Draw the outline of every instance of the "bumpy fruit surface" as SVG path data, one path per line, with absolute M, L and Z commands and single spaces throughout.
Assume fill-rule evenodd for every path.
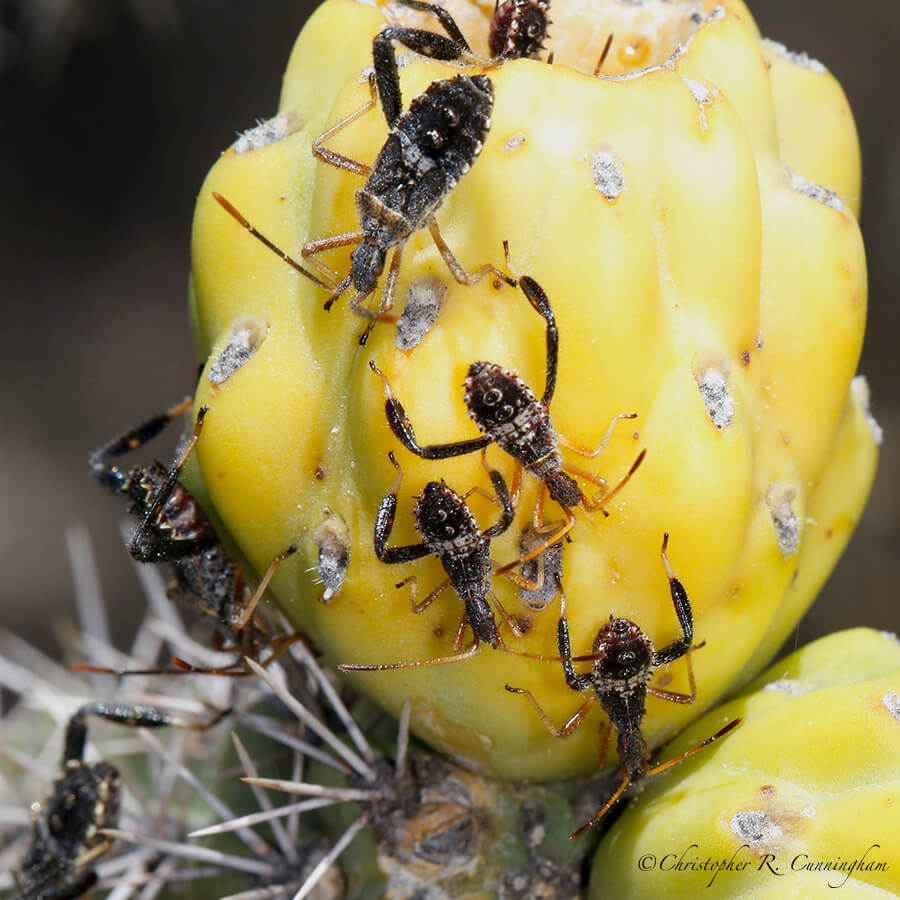
M 894 896 L 900 893 L 900 832 L 897 828 L 897 809 L 900 802 L 900 643 L 895 636 L 861 628 L 829 635 L 777 663 L 750 685 L 742 696 L 702 718 L 661 753 L 661 758 L 673 757 L 714 732 L 729 719 L 742 715 L 744 722 L 731 736 L 680 765 L 680 772 L 647 787 L 603 839 L 592 867 L 592 898 L 619 896 L 817 898 L 840 894 L 856 898 Z M 714 868 L 731 860 L 733 868 Z
M 659 554 L 663 532 L 671 533 L 669 555 L 694 604 L 698 698 L 692 706 L 649 700 L 645 737 L 682 727 L 736 682 L 760 670 L 808 606 L 858 521 L 877 457 L 860 384 L 850 390 L 863 335 L 866 293 L 864 255 L 857 223 L 860 173 L 853 121 L 839 86 L 827 71 L 762 39 L 741 3 L 607 4 L 598 1 L 551 10 L 553 63 L 522 59 L 486 69 L 436 63 L 399 48 L 404 104 L 437 78 L 486 71 L 496 92 L 491 128 L 479 158 L 436 212 L 444 237 L 466 269 L 503 261 L 502 241 L 509 240 L 512 267 L 537 279 L 549 295 L 560 329 L 559 380 L 551 411 L 555 427 L 573 441 L 596 447 L 614 414 L 638 413 L 618 427 L 606 452 L 590 461 L 563 450 L 566 459 L 614 483 L 644 447 L 647 460 L 603 516 L 578 512 L 562 568 L 575 654 L 589 652 L 596 629 L 612 614 L 636 621 L 659 647 L 680 636 Z M 386 454 L 393 449 L 404 471 L 392 544 L 414 544 L 413 499 L 429 481 L 443 479 L 458 492 L 491 487 L 477 454 L 439 462 L 418 459 L 401 447 L 387 426 L 381 383 L 367 367 L 374 359 L 406 407 L 422 444 L 477 437 L 462 400 L 462 383 L 470 363 L 485 359 L 517 371 L 540 395 L 544 382 L 544 324 L 519 292 L 487 279 L 467 288 L 454 282 L 425 229 L 405 246 L 397 294 L 400 311 L 410 291 L 438 284 L 447 296 L 435 325 L 413 347 L 398 350 L 394 325 L 378 324 L 364 350 L 356 342 L 364 323 L 342 300 L 325 313 L 326 294 L 255 240 L 213 201 L 219 191 L 270 238 L 297 257 L 304 242 L 360 227 L 353 196 L 363 179 L 313 158 L 311 141 L 367 100 L 372 35 L 399 15 L 431 29 L 439 26 L 399 8 L 328 0 L 304 28 L 288 66 L 278 119 L 225 151 L 200 192 L 194 225 L 193 310 L 198 348 L 209 360 L 196 399 L 210 407 L 197 455 L 214 509 L 248 559 L 260 571 L 292 541 L 302 548 L 273 581 L 279 604 L 334 663 L 380 663 L 431 659 L 449 654 L 464 607 L 448 589 L 418 616 L 397 582 L 415 574 L 422 597 L 446 577 L 434 556 L 402 567 L 381 564 L 373 551 L 374 514 L 396 476 Z M 396 713 L 406 696 L 413 698 L 413 729 L 433 745 L 474 767 L 506 777 L 548 779 L 589 771 L 597 765 L 599 708 L 565 741 L 550 736 L 524 699 L 505 692 L 505 683 L 530 689 L 558 725 L 582 702 L 566 685 L 559 663 L 524 659 L 484 647 L 466 663 L 354 676 L 354 684 Z M 505 608 L 530 628 L 521 641 L 499 626 L 508 645 L 555 656 L 557 603 L 534 613 L 501 577 L 493 585 Z M 371 164 L 386 138 L 385 118 L 376 107 L 328 141 L 328 147 Z M 495 561 L 512 561 L 536 503 L 536 483 L 526 474 L 515 523 L 491 548 Z M 350 550 L 346 579 L 322 604 L 317 569 L 322 545 Z M 484 52 L 490 14 L 474 5 L 447 2 L 475 49 Z M 469 501 L 483 529 L 497 520 L 499 509 L 476 494 Z M 656 675 L 674 690 L 688 689 L 681 660 Z M 349 250 L 342 247 L 319 257 L 342 277 L 349 268 Z M 608 33 L 616 34 L 602 78 L 591 75 Z M 511 478 L 513 461 L 493 446 L 487 460 Z M 239 368 L 235 343 L 256 351 Z M 547 519 L 561 519 L 559 507 L 548 501 Z

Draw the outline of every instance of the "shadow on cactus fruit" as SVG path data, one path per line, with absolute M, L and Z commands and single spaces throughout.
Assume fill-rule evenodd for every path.
M 697 703 L 683 706 L 650 699 L 643 733 L 654 746 L 766 663 L 809 605 L 857 523 L 877 456 L 861 381 L 851 390 L 865 319 L 865 264 L 858 227 L 859 163 L 854 127 L 840 88 L 826 69 L 761 38 L 743 4 L 660 3 L 555 7 L 542 59 L 515 59 L 500 65 L 442 63 L 396 45 L 403 108 L 437 79 L 484 74 L 493 88 L 491 123 L 483 148 L 434 213 L 444 240 L 464 269 L 504 264 L 502 241 L 510 243 L 510 274 L 530 275 L 546 291 L 559 328 L 559 367 L 551 419 L 560 436 L 596 448 L 615 414 L 635 413 L 594 460 L 561 449 L 563 462 L 614 485 L 644 447 L 644 463 L 608 506 L 609 517 L 576 509 L 561 563 L 574 654 L 585 654 L 609 615 L 628 617 L 661 647 L 680 635 L 657 554 L 661 533 L 671 533 L 670 556 L 695 612 Z M 545 331 L 520 293 L 487 276 L 474 285 L 457 284 L 427 227 L 406 237 L 393 297 L 400 322 L 377 322 L 363 350 L 356 341 L 366 323 L 341 299 L 325 312 L 330 293 L 293 269 L 244 230 L 212 197 L 217 191 L 266 236 L 329 285 L 351 272 L 351 246 L 302 257 L 304 244 L 361 227 L 356 197 L 366 178 L 313 157 L 312 141 L 369 101 L 373 37 L 387 22 L 441 32 L 433 15 L 405 8 L 329 0 L 306 24 L 289 63 L 277 118 L 240 138 L 215 164 L 199 194 L 194 227 L 192 308 L 198 349 L 209 360 L 196 399 L 210 408 L 193 473 L 241 550 L 260 572 L 291 542 L 302 548 L 272 582 L 280 606 L 333 663 L 383 664 L 451 656 L 463 605 L 450 589 L 413 616 L 408 588 L 394 585 L 414 575 L 421 600 L 447 577 L 433 556 L 394 567 L 377 561 L 373 541 L 376 512 L 395 479 L 390 450 L 403 468 L 392 542 L 418 544 L 412 505 L 427 483 L 443 479 L 456 493 L 493 488 L 477 454 L 438 460 L 416 458 L 397 441 L 384 414 L 383 386 L 367 367 L 372 359 L 401 400 L 421 445 L 476 439 L 480 433 L 467 415 L 462 386 L 471 363 L 485 359 L 514 372 L 538 394 L 544 383 Z M 551 779 L 591 772 L 597 766 L 599 711 L 565 741 L 550 736 L 532 709 L 503 690 L 506 682 L 530 690 L 555 723 L 565 722 L 576 706 L 558 663 L 519 658 L 483 645 L 472 658 L 455 664 L 353 675 L 353 685 L 396 715 L 410 697 L 412 731 L 472 769 L 508 778 Z M 492 590 L 525 637 L 516 638 L 493 603 L 503 643 L 526 652 L 556 656 L 557 602 L 534 611 L 503 578 L 493 577 Z M 389 134 L 377 104 L 324 141 L 326 149 L 372 166 Z M 500 565 L 513 561 L 538 504 L 538 482 L 526 471 L 511 528 L 491 542 L 491 557 Z M 325 605 L 317 579 L 325 532 L 337 521 L 345 535 L 347 572 Z M 489 17 L 476 6 L 454 1 L 448 7 L 475 53 L 487 55 Z M 228 378 L 209 377 L 249 332 L 253 351 Z M 481 530 L 497 521 L 497 506 L 475 494 L 468 501 Z M 673 691 L 687 691 L 687 669 L 681 660 L 659 674 Z M 515 461 L 492 445 L 486 461 L 512 484 Z M 392 266 L 388 253 L 377 291 L 359 302 L 376 311 Z M 434 313 L 410 340 L 409 320 L 430 302 Z M 614 38 L 599 77 L 592 74 L 610 32 Z M 565 511 L 547 499 L 545 521 L 563 520 Z M 575 473 L 579 488 L 593 494 L 591 481 Z

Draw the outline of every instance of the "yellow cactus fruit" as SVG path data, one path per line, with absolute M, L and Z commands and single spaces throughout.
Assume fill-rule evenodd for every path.
M 593 863 L 590 897 L 616 897 L 803 898 L 807 900 L 841 895 L 860 899 L 900 895 L 900 832 L 896 823 L 900 800 L 900 643 L 895 635 L 861 628 L 829 635 L 777 663 L 750 685 L 743 695 L 702 718 L 660 754 L 667 759 L 689 748 L 738 715 L 745 720 L 731 736 L 679 765 L 679 775 L 650 784 L 617 821 L 601 843 Z
M 546 291 L 559 329 L 558 384 L 549 409 L 555 431 L 583 447 L 597 447 L 614 415 L 635 413 L 634 421 L 619 422 L 604 452 L 589 460 L 564 447 L 563 461 L 613 486 L 646 448 L 645 461 L 602 513 L 577 509 L 561 563 L 574 654 L 585 654 L 610 614 L 635 621 L 659 648 L 681 636 L 659 553 L 662 535 L 670 533 L 668 556 L 693 606 L 697 702 L 689 706 L 650 698 L 642 730 L 647 739 L 682 728 L 728 688 L 764 666 L 809 604 L 859 519 L 878 455 L 861 382 L 851 391 L 865 320 L 865 261 L 857 221 L 859 164 L 852 118 L 833 76 L 763 41 L 742 2 L 586 2 L 554 4 L 542 59 L 439 62 L 395 44 L 404 108 L 438 78 L 485 76 L 494 88 L 491 124 L 480 153 L 434 214 L 447 245 L 469 273 L 488 262 L 516 276 L 529 275 Z M 304 243 L 361 228 L 355 197 L 365 177 L 314 157 L 312 142 L 368 101 L 373 37 L 387 22 L 441 32 L 433 16 L 401 6 L 327 0 L 304 27 L 289 63 L 278 117 L 242 136 L 214 165 L 199 195 L 194 223 L 192 300 L 197 344 L 207 363 L 196 396 L 209 410 L 198 445 L 199 470 L 217 515 L 259 573 L 291 543 L 300 547 L 271 582 L 281 608 L 333 663 L 378 665 L 450 656 L 465 606 L 450 587 L 414 616 L 407 579 L 415 576 L 420 601 L 447 577 L 435 555 L 397 566 L 378 561 L 373 543 L 376 513 L 397 477 L 387 454 L 392 450 L 403 473 L 390 546 L 417 544 L 413 501 L 429 482 L 444 482 L 459 494 L 494 489 L 477 452 L 439 461 L 414 457 L 394 436 L 386 418 L 384 386 L 368 363 L 382 371 L 424 446 L 479 437 L 463 401 L 468 366 L 482 359 L 514 371 L 540 396 L 545 384 L 545 323 L 519 290 L 489 276 L 471 285 L 457 284 L 426 227 L 404 240 L 395 293 L 399 323 L 377 322 L 365 348 L 357 340 L 367 321 L 347 309 L 352 290 L 325 312 L 329 294 L 253 238 L 214 198 L 215 191 L 267 237 L 328 285 L 348 274 L 352 246 L 303 258 Z M 550 735 L 525 699 L 505 691 L 506 684 L 528 689 L 558 725 L 585 699 L 568 688 L 559 663 L 515 656 L 483 644 L 471 658 L 457 663 L 352 675 L 353 684 L 394 713 L 411 697 L 413 730 L 434 746 L 484 772 L 511 778 L 552 779 L 596 768 L 600 706 L 564 741 Z M 489 596 L 503 641 L 509 649 L 557 657 L 558 600 L 530 597 L 496 574 L 492 591 L 525 636 L 517 639 Z M 389 134 L 380 102 L 323 141 L 326 149 L 371 166 Z M 513 562 L 538 504 L 538 483 L 525 472 L 513 525 L 491 541 L 490 555 L 499 565 Z M 475 53 L 485 56 L 493 4 L 451 0 L 446 4 Z M 475 492 L 467 501 L 482 531 L 499 521 L 499 507 Z M 686 663 L 680 659 L 655 676 L 676 691 L 687 691 Z M 493 444 L 486 463 L 513 482 L 514 460 Z M 390 254 L 377 291 L 361 304 L 375 310 L 389 276 Z M 565 511 L 547 499 L 545 521 L 563 521 Z M 578 473 L 576 482 L 589 498 L 599 487 Z

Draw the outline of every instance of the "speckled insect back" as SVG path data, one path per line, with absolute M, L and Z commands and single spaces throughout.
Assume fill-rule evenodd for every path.
M 549 23 L 548 17 L 550 4 L 547 0 L 506 0 L 498 5 L 491 22 L 489 38 L 489 46 L 493 56 L 504 58 L 534 58 L 543 49 Z
M 372 167 L 372 172 L 356 199 L 365 238 L 352 256 L 351 276 L 358 291 L 373 291 L 383 269 L 386 251 L 409 238 L 411 233 L 422 227 L 447 194 L 468 171 L 481 150 L 491 124 L 490 115 L 493 103 L 493 90 L 490 80 L 484 76 L 459 76 L 453 79 L 436 81 L 414 99 L 409 109 L 402 114 Z
M 771 657 L 809 605 L 857 522 L 878 458 L 862 379 L 854 382 L 865 322 L 865 261 L 858 227 L 859 161 L 851 114 L 835 78 L 763 40 L 741 0 L 552 2 L 540 57 L 499 61 L 489 45 L 492 19 L 514 8 L 452 0 L 444 4 L 469 52 L 430 6 L 326 0 L 303 30 L 287 69 L 278 115 L 293 124 L 280 140 L 222 153 L 200 191 L 194 226 L 193 309 L 198 347 L 215 358 L 232 337 L 235 322 L 251 316 L 267 324 L 266 342 L 216 393 L 196 458 L 213 506 L 244 555 L 261 571 L 292 541 L 301 548 L 273 579 L 275 595 L 330 663 L 381 665 L 433 661 L 451 656 L 464 604 L 449 590 L 412 616 L 409 592 L 394 586 L 412 575 L 429 592 L 449 576 L 438 556 L 427 552 L 401 567 L 381 561 L 372 540 L 384 495 L 395 478 L 390 452 L 404 471 L 389 548 L 423 545 L 412 508 L 428 483 L 493 490 L 478 453 L 507 481 L 515 512 L 507 530 L 491 538 L 490 608 L 507 649 L 557 657 L 558 585 L 563 588 L 572 643 L 583 652 L 612 615 L 636 623 L 656 648 L 680 638 L 657 557 L 661 532 L 670 529 L 703 650 L 694 653 L 697 702 L 684 705 L 649 696 L 640 731 L 648 745 L 679 729 Z M 595 771 L 603 712 L 596 703 L 582 728 L 559 741 L 505 684 L 531 690 L 556 724 L 571 712 L 573 693 L 553 664 L 493 649 L 485 643 L 457 663 L 351 674 L 354 685 L 395 713 L 412 697 L 412 731 L 473 768 L 508 778 L 549 779 Z M 480 78 L 491 84 L 490 124 L 478 155 L 424 222 L 388 252 L 374 291 L 361 306 L 375 323 L 364 354 L 357 347 L 362 323 L 341 304 L 322 310 L 330 293 L 255 241 L 214 201 L 213 190 L 334 291 L 353 265 L 350 242 L 302 256 L 314 242 L 363 231 L 357 197 L 390 137 L 396 175 L 433 160 L 426 126 L 404 150 L 391 119 L 464 78 L 475 99 Z M 463 387 L 473 362 L 524 391 L 521 423 L 495 423 L 496 440 L 469 415 L 480 367 Z M 327 605 L 319 602 L 317 534 L 326 508 L 346 523 L 351 557 L 339 594 Z M 549 416 L 555 443 L 540 412 L 547 390 L 549 322 L 525 301 L 531 281 L 547 296 L 560 339 Z M 402 103 L 372 99 L 373 45 L 386 32 Z M 482 531 L 502 518 L 497 504 L 476 492 L 465 499 Z M 386 416 L 385 384 L 367 366 L 373 360 L 414 429 L 417 453 L 400 418 Z M 533 574 L 551 573 L 536 602 L 504 574 Z M 658 673 L 672 692 L 688 693 L 686 665 Z M 457 280 L 443 246 L 466 273 L 494 266 L 482 280 Z M 603 500 L 644 451 L 635 475 L 604 505 Z M 365 164 L 354 169 L 326 164 L 323 151 Z M 205 404 L 213 388 L 204 372 L 195 402 Z M 542 540 L 521 551 L 523 535 L 537 528 Z M 540 558 L 561 541 L 562 564 Z M 499 607 L 523 634 L 513 638 Z M 386 219 L 371 225 L 384 241 Z

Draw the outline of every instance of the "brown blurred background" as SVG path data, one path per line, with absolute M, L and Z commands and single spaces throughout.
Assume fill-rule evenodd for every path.
M 275 112 L 282 70 L 297 32 L 313 5 L 305 0 L 268 0 L 254 4 L 232 0 L 0 0 L 0 208 L 4 217 L 0 264 L 0 415 L 0 624 L 52 651 L 51 621 L 75 609 L 64 531 L 76 521 L 87 525 L 97 546 L 104 588 L 119 641 L 126 641 L 138 609 L 132 602 L 139 590 L 117 531 L 123 504 L 93 484 L 86 464 L 88 451 L 128 425 L 191 391 L 196 369 L 186 315 L 189 231 L 195 194 L 212 160 L 242 130 Z M 763 33 L 822 60 L 843 84 L 858 122 L 864 161 L 863 226 L 870 270 L 870 321 L 860 370 L 870 379 L 875 414 L 886 432 L 880 471 L 865 517 L 829 584 L 790 642 L 803 643 L 828 631 L 861 623 L 900 631 L 898 539 L 898 311 L 897 212 L 900 207 L 900 82 L 895 71 L 900 44 L 900 5 L 894 0 L 749 0 Z M 165 459 L 171 444 L 157 450 Z

